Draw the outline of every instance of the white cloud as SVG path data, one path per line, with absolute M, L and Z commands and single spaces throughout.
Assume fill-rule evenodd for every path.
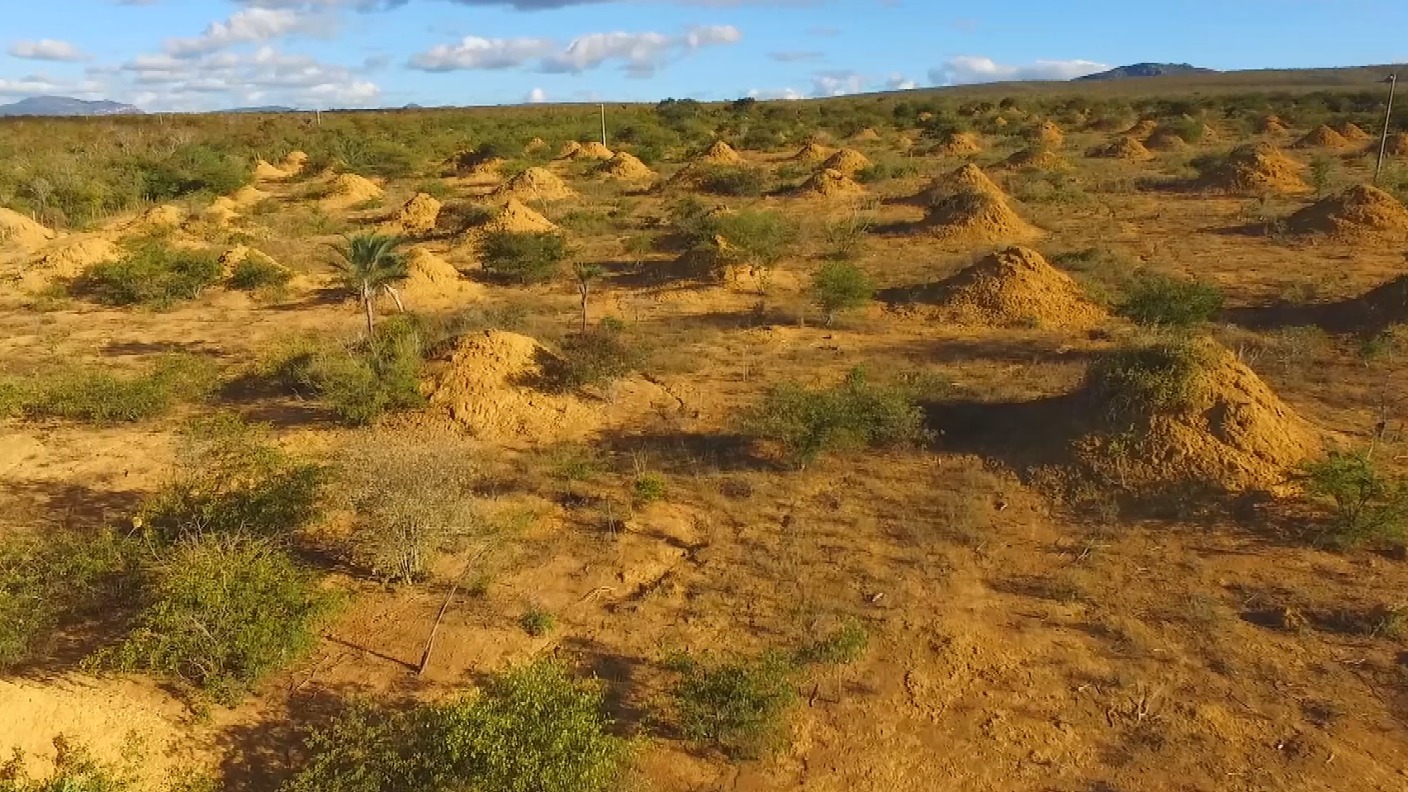
M 804 93 L 790 87 L 768 90 L 753 88 L 747 91 L 746 96 L 751 98 L 763 100 L 771 100 L 778 99 L 791 101 L 805 99 Z
M 1028 64 L 1001 64 L 987 57 L 963 55 L 951 58 L 929 72 L 930 81 L 937 85 L 956 85 L 1004 81 L 1041 80 L 1065 80 L 1109 69 L 1108 65 L 1086 60 L 1038 60 Z
M 71 43 L 64 41 L 52 39 L 14 41 L 8 48 L 7 52 L 10 56 L 23 59 L 57 61 L 75 61 L 84 60 L 87 56 Z
M 610 62 L 618 62 L 629 75 L 641 77 L 650 75 L 670 61 L 706 47 L 737 43 L 742 37 L 741 31 L 731 26 L 695 26 L 673 36 L 655 32 L 634 33 L 620 32 L 594 33 L 576 38 L 564 45 L 551 39 L 537 38 L 489 39 L 470 36 L 453 45 L 439 45 L 412 57 L 409 64 L 412 68 L 433 72 L 528 67 L 547 73 L 579 73 L 598 68 Z
M 813 86 L 813 96 L 821 97 L 840 96 L 848 94 L 861 93 L 865 88 L 865 78 L 856 72 L 848 71 L 829 71 L 815 73 L 812 78 Z
M 145 107 L 155 102 L 161 106 L 150 109 L 211 109 L 258 102 L 284 104 L 305 107 L 358 107 L 372 105 L 380 93 L 379 85 L 365 79 L 351 68 L 322 62 L 307 56 L 283 53 L 266 44 L 253 52 L 217 52 L 191 57 L 178 57 L 168 54 L 141 55 L 122 65 L 117 72 L 139 90 L 152 94 Z
M 265 42 L 295 33 L 327 33 L 334 21 L 328 16 L 308 16 L 293 10 L 260 8 L 256 7 L 236 12 L 227 19 L 210 24 L 200 36 L 169 39 L 165 45 L 165 52 L 178 57 L 192 57 L 219 50 L 238 43 Z
M 24 97 L 38 95 L 61 95 L 85 98 L 97 96 L 105 87 L 101 83 L 91 80 L 73 81 L 53 78 L 43 74 L 33 74 L 14 79 L 0 78 L 0 96 L 12 97 Z
M 546 103 L 548 100 L 545 90 L 539 87 L 536 87 L 529 91 L 525 98 L 525 103 L 536 104 Z
M 897 90 L 909 90 L 917 88 L 918 84 L 915 80 L 909 79 L 900 74 L 892 74 L 885 82 L 884 86 L 886 90 L 896 91 Z

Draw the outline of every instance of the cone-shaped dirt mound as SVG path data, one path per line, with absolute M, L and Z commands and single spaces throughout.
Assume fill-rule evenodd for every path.
M 446 161 L 446 175 L 472 176 L 481 177 L 496 176 L 504 162 L 491 148 L 483 147 L 482 148 L 458 152 Z
M 533 154 L 546 148 L 548 144 L 543 138 L 534 137 L 523 146 L 523 154 Z
M 843 148 L 832 154 L 823 164 L 824 169 L 836 171 L 848 176 L 852 176 L 864 169 L 871 166 L 871 161 L 861 153 L 853 149 Z
M 1274 147 L 1264 142 L 1242 146 L 1233 150 L 1222 163 L 1206 172 L 1195 184 L 1202 189 L 1230 192 L 1259 193 L 1263 192 L 1280 193 L 1299 193 L 1308 191 L 1309 187 L 1300 176 L 1301 168 L 1300 164 L 1287 157 Z
M 428 233 L 434 229 L 442 206 L 441 202 L 429 194 L 420 192 L 407 201 L 396 215 L 395 222 L 407 234 L 420 235 Z
M 549 170 L 538 167 L 530 167 L 513 177 L 507 182 L 495 189 L 493 194 L 500 197 L 511 196 L 522 200 L 555 201 L 572 197 L 574 193 L 561 179 Z
M 1258 127 L 1258 131 L 1263 134 L 1282 134 L 1289 131 L 1289 127 L 1277 116 L 1271 115 L 1262 119 Z
M 1149 159 L 1153 156 L 1149 150 L 1134 137 L 1126 136 L 1121 136 L 1109 143 L 1092 150 L 1091 155 L 1095 157 L 1118 159 L 1133 161 L 1144 161 Z
M 510 197 L 504 207 L 482 227 L 487 231 L 503 231 L 515 233 L 549 232 L 557 230 L 557 226 L 515 198 Z
M 308 161 L 309 157 L 305 152 L 298 150 L 294 150 L 287 155 L 279 164 L 279 169 L 286 173 L 289 177 L 298 175 L 303 171 Z
M 283 267 L 266 254 L 260 251 L 252 249 L 245 245 L 236 245 L 228 250 L 219 257 L 223 277 L 230 277 L 238 265 L 246 261 L 261 264 L 283 270 Z
M 24 215 L 0 206 L 0 245 L 12 246 L 27 249 L 38 247 L 56 236 L 54 231 Z
M 137 232 L 158 231 L 177 227 L 186 219 L 187 213 L 182 207 L 170 204 L 162 204 L 150 208 L 126 226 L 128 230 Z
M 1348 241 L 1396 242 L 1408 239 L 1408 209 L 1390 194 L 1372 186 L 1356 185 L 1340 193 L 1321 200 L 1292 214 L 1286 224 L 1291 233 L 1323 236 Z
M 1351 122 L 1344 122 L 1334 127 L 1334 130 L 1349 143 L 1363 143 L 1372 140 L 1374 137 L 1357 125 Z
M 1013 153 L 1004 163 L 1009 167 L 1018 168 L 1053 169 L 1065 167 L 1066 163 L 1062 157 L 1049 149 L 1033 147 L 1029 147 Z
M 1150 118 L 1142 118 L 1123 132 L 1124 135 L 1142 139 L 1147 137 L 1153 133 L 1158 127 L 1158 123 L 1156 119 Z
M 824 162 L 833 152 L 828 148 L 813 142 L 808 142 L 795 154 L 789 159 L 800 163 L 812 165 L 818 164 Z
M 1408 156 L 1408 132 L 1399 132 L 1389 136 L 1385 149 L 1387 154 L 1394 156 Z
M 609 178 L 628 181 L 640 181 L 653 178 L 656 174 L 638 158 L 628 152 L 620 151 L 602 166 L 599 172 Z
M 1350 142 L 1334 130 L 1325 125 L 1320 125 L 1294 143 L 1294 148 L 1318 148 L 1341 149 L 1349 146 Z
M 1321 452 L 1321 435 L 1285 403 L 1252 371 L 1225 348 L 1209 339 L 1191 342 L 1169 343 L 1119 350 L 1091 366 L 1084 389 L 1101 414 L 1118 416 L 1119 431 L 1094 433 L 1075 442 L 1075 453 L 1087 466 L 1133 489 L 1159 488 L 1171 484 L 1194 483 L 1229 493 L 1284 484 L 1288 470 Z M 1155 379 L 1177 385 L 1178 397 L 1154 406 L 1141 394 L 1140 383 Z
M 436 254 L 422 247 L 417 246 L 410 249 L 405 256 L 409 277 L 401 284 L 400 289 L 408 301 L 414 304 L 432 302 L 449 297 L 459 296 L 468 287 L 474 285 L 464 279 L 455 267 Z
M 730 145 L 723 141 L 715 141 L 695 162 L 710 164 L 720 164 L 735 165 L 742 164 L 744 160 Z
M 880 141 L 882 138 L 878 131 L 872 127 L 866 127 L 852 136 L 851 140 L 857 142 L 873 142 Z
M 330 184 L 326 195 L 322 202 L 325 207 L 345 207 L 352 206 L 382 197 L 384 193 L 381 188 L 367 179 L 356 174 L 340 174 Z
M 982 144 L 978 137 L 970 132 L 951 132 L 938 142 L 931 150 L 931 154 L 941 156 L 967 156 L 982 152 Z
M 577 155 L 581 148 L 581 144 L 576 141 L 567 141 L 560 150 L 556 158 L 560 160 L 572 159 Z
M 291 178 L 292 174 L 282 169 L 277 167 L 262 159 L 257 159 L 254 171 L 254 177 L 256 181 L 277 181 L 284 180 Z
M 1031 130 L 1029 138 L 1042 146 L 1054 148 L 1062 146 L 1064 142 L 1064 134 L 1058 125 L 1048 120 L 1042 122 Z
M 1178 151 L 1188 148 L 1188 142 L 1181 136 L 1170 129 L 1159 129 L 1149 136 L 1145 144 L 1148 149 L 1163 151 Z
M 1026 247 L 1014 246 L 986 257 L 940 284 L 937 305 L 946 319 L 961 324 L 989 326 L 1036 326 L 1056 328 L 1088 329 L 1102 324 L 1108 317 L 1104 311 L 1086 298 L 1076 283 L 1064 273 L 1052 267 L 1039 252 Z
M 798 197 L 811 197 L 830 198 L 851 196 L 863 194 L 865 190 L 862 186 L 840 171 L 827 168 L 817 172 L 811 177 L 793 193 Z
M 580 145 L 571 158 L 577 160 L 609 160 L 615 154 L 609 148 L 599 142 L 592 141 Z
M 977 165 L 968 163 L 935 180 L 927 187 L 907 202 L 924 206 L 928 206 L 956 193 L 973 192 L 991 195 L 1005 202 L 1008 198 L 1001 188 Z
M 1019 217 L 1004 200 L 995 195 L 968 191 L 963 191 L 948 197 L 930 207 L 922 224 L 933 236 L 946 241 L 991 243 L 1024 241 L 1039 237 L 1042 232 Z

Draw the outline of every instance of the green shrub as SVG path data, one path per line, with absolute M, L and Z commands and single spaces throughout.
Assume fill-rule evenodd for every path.
M 163 415 L 179 403 L 203 398 L 210 391 L 215 379 L 211 364 L 204 358 L 186 354 L 173 353 L 161 356 L 145 372 L 123 375 L 74 367 L 43 377 L 27 386 L 19 399 L 21 412 L 29 416 L 39 418 L 57 418 L 96 423 L 135 422 Z
M 249 255 L 235 265 L 228 280 L 229 287 L 245 291 L 266 290 L 280 290 L 286 287 L 293 277 L 293 273 L 267 257 Z
M 848 619 L 837 629 L 824 637 L 814 641 L 798 653 L 799 661 L 811 664 L 836 665 L 848 665 L 857 661 L 863 656 L 869 644 L 869 633 L 861 623 L 854 619 Z
M 824 230 L 824 238 L 832 250 L 828 253 L 829 258 L 836 260 L 849 260 L 854 258 L 860 253 L 872 225 L 871 219 L 862 215 L 857 214 L 828 224 Z
M 1367 452 L 1333 452 L 1323 459 L 1302 466 L 1307 494 L 1329 508 L 1331 527 L 1327 538 L 1336 546 L 1347 547 L 1369 542 L 1386 541 L 1401 545 L 1408 522 L 1408 481 L 1387 475 L 1377 467 Z
M 1106 306 L 1116 306 L 1123 301 L 1133 282 L 1137 265 L 1122 255 L 1103 248 L 1086 248 L 1053 255 L 1051 259 L 1052 264 L 1072 274 L 1090 298 Z
M 521 232 L 495 231 L 487 234 L 482 243 L 482 253 L 484 268 L 493 275 L 522 284 L 545 283 L 560 274 L 567 255 L 566 241 L 560 234 L 553 232 Z
M 45 777 L 35 778 L 26 771 L 24 754 L 17 748 L 9 760 L 0 765 L 0 792 L 126 792 L 137 788 L 135 781 L 122 770 L 99 763 L 83 747 L 74 745 L 61 735 L 54 739 L 55 755 L 52 769 Z
M 426 401 L 420 391 L 421 371 L 424 364 L 424 346 L 420 330 L 415 321 L 405 316 L 395 316 L 378 324 L 370 338 L 346 345 L 302 345 L 285 350 L 286 354 L 266 367 L 266 372 L 298 392 L 309 392 L 325 402 L 342 418 L 352 424 L 370 424 L 386 412 L 418 408 Z
M 166 544 L 184 537 L 211 534 L 246 534 L 272 539 L 285 539 L 314 521 L 319 514 L 318 501 L 326 476 L 321 466 L 291 459 L 271 442 L 266 428 L 247 424 L 233 414 L 221 414 L 194 422 L 185 432 L 185 446 L 179 455 L 179 474 L 143 503 L 134 522 Z
M 927 437 L 923 414 L 908 389 L 869 383 L 862 368 L 852 370 L 841 384 L 831 388 L 817 390 L 790 383 L 773 388 L 760 404 L 745 412 L 742 421 L 743 428 L 758 437 L 780 443 L 794 463 L 803 468 L 826 452 L 847 450 L 866 446 L 880 447 L 919 442 Z
M 729 260 L 763 268 L 772 267 L 791 251 L 798 238 L 798 227 L 794 221 L 776 212 L 765 210 L 745 210 L 736 212 L 722 212 L 709 215 L 704 221 L 702 230 L 710 242 L 721 237 L 727 245 L 721 252 Z
M 700 168 L 695 178 L 695 183 L 700 191 L 714 195 L 738 197 L 756 197 L 762 195 L 768 185 L 766 174 L 760 170 L 745 166 L 720 165 Z
M 596 685 L 573 680 L 565 667 L 553 660 L 540 660 L 493 677 L 479 695 L 445 703 L 421 705 L 406 711 L 389 711 L 358 704 L 308 738 L 308 759 L 295 777 L 283 788 L 285 792 L 601 792 L 614 788 L 630 761 L 630 743 L 610 734 L 611 721 L 603 714 L 603 694 Z
M 145 197 L 156 202 L 168 201 L 195 193 L 223 194 L 235 191 L 252 180 L 253 166 L 250 159 L 219 148 L 209 143 L 193 143 L 180 146 L 171 153 L 144 165 L 141 175 Z
M 666 497 L 668 490 L 668 483 L 664 477 L 657 473 L 643 473 L 635 478 L 632 487 L 633 501 L 640 506 L 662 500 Z
M 1322 155 L 1312 158 L 1309 167 L 1311 179 L 1311 184 L 1317 196 L 1322 195 L 1329 189 L 1332 177 L 1335 170 L 1335 162 L 1328 157 Z
M 46 533 L 38 537 L 13 537 L 0 546 L 0 670 L 7 670 L 33 660 L 48 648 L 58 628 L 63 624 L 84 620 L 112 607 L 122 596 L 138 552 L 137 546 L 127 539 L 105 531 L 90 536 L 62 531 Z
M 846 261 L 829 261 L 822 266 L 813 278 L 812 291 L 814 300 L 824 313 L 826 326 L 830 327 L 839 311 L 861 307 L 871 300 L 874 294 L 874 288 L 866 273 L 854 264 Z
M 1199 375 L 1205 364 L 1204 354 L 1191 341 L 1176 339 L 1117 349 L 1105 355 L 1092 364 L 1086 375 L 1086 386 L 1089 392 L 1108 408 L 1108 418 L 1119 420 L 1181 410 L 1194 403 L 1200 391 Z
M 1222 293 L 1217 287 L 1196 281 L 1188 281 L 1157 274 L 1144 274 L 1135 280 L 1118 309 L 1119 313 L 1142 325 L 1186 328 L 1212 320 L 1221 312 L 1224 300 Z
M 124 256 L 119 261 L 92 265 L 81 275 L 76 284 L 78 291 L 104 304 L 117 306 L 140 305 L 157 309 L 166 309 L 180 301 L 195 299 L 206 288 L 220 281 L 222 274 L 218 256 L 209 252 L 174 248 L 158 237 L 146 237 L 126 243 Z
M 556 626 L 556 617 L 551 613 L 535 605 L 526 611 L 520 620 L 520 624 L 525 632 L 532 637 L 543 637 L 552 632 Z
M 641 354 L 619 322 L 607 319 L 587 331 L 568 335 L 560 344 L 560 356 L 549 364 L 544 371 L 545 385 L 554 390 L 568 390 L 591 386 L 603 386 L 629 374 L 640 364 Z
M 755 657 L 734 656 L 720 661 L 703 661 L 690 657 L 676 658 L 672 663 L 683 675 L 671 692 L 671 698 L 681 732 L 689 739 L 713 744 L 731 756 L 739 758 L 757 758 L 784 748 L 788 741 L 787 714 L 797 701 L 796 685 L 797 669 L 786 655 L 776 652 L 767 652 Z
M 154 673 L 197 687 L 220 702 L 231 703 L 268 674 L 313 646 L 316 622 L 330 609 L 331 598 L 280 549 L 266 542 L 244 536 L 210 535 L 182 540 L 154 566 L 142 593 L 143 605 L 130 632 L 120 644 L 99 652 L 88 660 L 88 665 Z
M 913 162 L 889 160 L 874 163 L 860 170 L 856 175 L 856 180 L 862 183 L 869 184 L 893 179 L 915 177 L 919 172 L 919 166 Z

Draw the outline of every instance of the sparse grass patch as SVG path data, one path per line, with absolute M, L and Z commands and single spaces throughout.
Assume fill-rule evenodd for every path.
M 1190 281 L 1152 273 L 1146 273 L 1135 279 L 1119 308 L 1119 313 L 1141 325 L 1180 328 L 1187 328 L 1213 320 L 1222 311 L 1224 300 L 1221 290 L 1212 285 L 1196 281 Z
M 1334 546 L 1347 548 L 1369 543 L 1385 542 L 1395 544 L 1403 543 L 1408 522 L 1408 480 L 1385 473 L 1372 459 L 1368 451 L 1342 452 L 1337 451 L 1320 460 L 1305 464 L 1301 469 L 1307 494 L 1324 509 L 1328 517 L 1328 525 L 1320 534 L 1320 538 Z
M 139 305 L 159 310 L 169 308 L 178 302 L 198 298 L 203 290 L 219 282 L 222 275 L 218 256 L 208 251 L 180 249 L 170 245 L 164 238 L 152 236 L 129 240 L 124 244 L 125 254 L 119 261 L 91 265 L 74 283 L 75 292 L 107 305 L 120 306 Z
M 695 183 L 700 191 L 715 195 L 737 197 L 757 197 L 763 194 L 768 187 L 768 176 L 761 170 L 745 166 L 720 165 L 700 168 L 695 176 Z
M 633 480 L 632 491 L 633 502 L 639 506 L 663 500 L 668 492 L 668 484 L 665 478 L 660 474 L 647 472 L 639 475 Z
M 555 629 L 557 621 L 554 615 L 538 606 L 533 606 L 528 609 L 520 619 L 520 625 L 527 634 L 533 637 L 543 637 L 549 634 Z
M 352 424 L 369 424 L 387 412 L 411 409 L 424 405 L 424 398 L 420 391 L 420 374 L 424 361 L 424 347 L 420 327 L 408 316 L 395 316 L 378 324 L 371 338 L 345 344 L 295 343 L 281 350 L 262 365 L 263 371 L 298 392 L 312 394 L 324 401 L 342 418 Z
M 124 768 L 106 765 L 97 761 L 84 747 L 76 745 L 60 734 L 54 740 L 55 755 L 52 769 L 43 777 L 35 777 L 27 772 L 24 754 L 17 747 L 9 760 L 0 764 L 0 792 L 128 792 L 135 789 L 137 785 Z
M 172 353 L 160 357 L 142 372 L 126 374 L 75 366 L 44 374 L 29 381 L 9 380 L 0 396 L 0 403 L 9 403 L 9 409 L 33 418 L 55 418 L 94 423 L 138 422 L 166 414 L 179 403 L 200 399 L 210 392 L 216 378 L 212 364 L 204 358 L 192 355 Z
M 919 166 L 912 160 L 883 160 L 872 164 L 857 172 L 856 180 L 865 184 L 871 184 L 894 179 L 915 177 L 919 172 Z
M 779 652 L 767 652 L 755 657 L 736 656 L 720 660 L 703 659 L 687 656 L 672 658 L 669 664 L 682 675 L 671 692 L 672 703 L 681 731 L 689 740 L 711 743 L 735 758 L 756 758 L 779 751 L 789 741 L 787 715 L 798 699 L 795 687 L 798 669 L 791 659 Z
M 584 332 L 569 334 L 559 345 L 560 356 L 544 373 L 545 385 L 551 389 L 564 391 L 585 387 L 602 387 L 629 374 L 640 365 L 643 356 L 624 326 L 618 321 L 606 319 Z
M 823 232 L 824 239 L 830 247 L 829 258 L 842 261 L 855 259 L 863 248 L 872 225 L 871 218 L 860 214 L 855 214 L 846 218 L 827 224 Z
M 1104 248 L 1087 248 L 1054 255 L 1051 259 L 1052 264 L 1070 273 L 1080 284 L 1085 292 L 1097 302 L 1108 307 L 1115 306 L 1122 301 L 1138 271 L 1138 266 L 1127 258 Z
M 556 232 L 524 232 L 494 231 L 484 237 L 481 250 L 485 269 L 496 276 L 521 284 L 532 284 L 546 282 L 560 274 L 568 253 L 565 238 Z

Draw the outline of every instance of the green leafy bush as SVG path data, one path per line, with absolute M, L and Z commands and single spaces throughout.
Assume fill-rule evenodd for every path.
M 351 344 L 299 344 L 283 350 L 284 355 L 267 363 L 264 371 L 298 392 L 311 393 L 329 405 L 341 417 L 351 424 L 370 424 L 386 412 L 418 408 L 426 401 L 420 391 L 421 371 L 424 364 L 424 344 L 419 326 L 407 316 L 394 316 L 377 325 L 371 337 Z
M 268 290 L 280 290 L 286 287 L 293 277 L 293 273 L 267 257 L 249 255 L 234 266 L 227 282 L 231 288 L 245 291 Z
M 888 160 L 874 163 L 857 172 L 856 180 L 862 183 L 869 184 L 894 179 L 918 176 L 919 168 L 917 164 L 911 161 L 903 160 Z
M 103 650 L 89 659 L 88 665 L 157 673 L 196 687 L 221 702 L 230 703 L 271 672 L 304 652 L 314 644 L 316 623 L 329 611 L 332 601 L 286 553 L 270 543 L 244 536 L 212 535 L 182 540 L 154 566 L 141 594 L 143 604 L 131 631 L 120 644 Z
M 54 738 L 55 755 L 52 769 L 45 777 L 37 778 L 30 775 L 25 769 L 25 758 L 18 748 L 11 758 L 0 766 L 0 792 L 127 792 L 136 788 L 136 784 L 130 776 L 118 768 L 107 766 L 95 760 L 87 750 L 71 743 L 62 736 Z
M 665 478 L 657 473 L 642 473 L 633 480 L 632 489 L 633 501 L 640 506 L 662 500 L 666 497 L 668 490 L 668 484 Z
M 76 284 L 77 291 L 105 304 L 117 306 L 139 305 L 157 309 L 166 309 L 178 302 L 198 298 L 204 289 L 219 282 L 222 274 L 218 256 L 210 252 L 175 248 L 159 237 L 144 237 L 125 244 L 125 255 L 119 261 L 92 265 L 81 275 Z
M 567 245 L 563 236 L 554 232 L 523 232 L 495 231 L 485 235 L 481 250 L 484 268 L 493 275 L 522 284 L 545 283 L 560 274 L 567 255 Z
M 312 733 L 308 741 L 308 759 L 299 772 L 284 788 L 284 792 L 602 792 L 614 788 L 630 761 L 630 743 L 610 734 L 611 721 L 603 714 L 603 694 L 596 685 L 572 679 L 566 668 L 553 660 L 540 660 L 491 678 L 479 695 L 445 703 L 421 705 L 404 711 L 389 711 L 355 704 L 329 726 Z
M 13 537 L 0 546 L 0 670 L 6 670 L 33 660 L 47 648 L 61 625 L 90 618 L 121 599 L 132 572 L 138 549 L 131 541 L 105 531 L 90 536 L 65 532 L 49 532 L 39 537 Z
M 838 312 L 863 306 L 873 298 L 874 288 L 867 274 L 855 264 L 845 261 L 829 261 L 822 265 L 813 279 L 812 288 L 813 299 L 825 314 L 826 325 L 830 326 Z
M 556 616 L 540 607 L 534 606 L 526 611 L 520 620 L 520 624 L 526 633 L 533 637 L 543 637 L 552 632 L 556 626 Z
M 803 468 L 826 452 L 847 450 L 866 446 L 880 447 L 919 442 L 927 437 L 923 414 L 909 389 L 869 383 L 862 368 L 852 370 L 840 385 L 825 389 L 811 389 L 791 383 L 773 388 L 760 403 L 745 413 L 742 420 L 743 428 L 758 437 L 780 443 L 794 463 Z
M 786 655 L 778 652 L 767 652 L 755 657 L 736 656 L 712 661 L 688 657 L 675 658 L 672 663 L 681 674 L 681 678 L 671 691 L 671 700 L 682 733 L 689 739 L 713 744 L 731 756 L 739 758 L 756 758 L 778 751 L 788 743 L 787 714 L 797 701 L 796 684 L 798 669 Z
M 718 165 L 698 169 L 694 182 L 700 191 L 714 195 L 738 197 L 758 197 L 767 189 L 768 184 L 766 174 L 757 169 L 743 166 Z
M 73 367 L 39 377 L 34 381 L 16 386 L 18 410 L 28 416 L 38 418 L 56 418 L 97 423 L 136 422 L 163 415 L 179 403 L 203 398 L 212 388 L 215 378 L 212 365 L 206 359 L 192 355 L 174 353 L 161 356 L 146 371 L 126 375 L 107 371 Z
M 560 344 L 560 356 L 544 368 L 545 385 L 551 389 L 564 391 L 589 386 L 603 386 L 629 374 L 640 364 L 641 354 L 619 322 L 606 319 L 587 331 L 567 335 Z
M 1086 374 L 1086 387 L 1093 396 L 1107 407 L 1109 417 L 1118 420 L 1180 410 L 1192 404 L 1199 394 L 1199 374 L 1205 364 L 1204 356 L 1194 343 L 1179 338 L 1113 350 L 1093 363 Z
M 1325 458 L 1302 466 L 1306 492 L 1329 509 L 1330 529 L 1327 538 L 1336 546 L 1347 547 L 1369 542 L 1384 541 L 1401 544 L 1405 537 L 1405 528 L 1408 524 L 1408 481 L 1386 474 L 1377 467 L 1367 452 L 1333 452 Z
M 1119 313 L 1142 325 L 1186 328 L 1212 320 L 1221 312 L 1224 301 L 1222 293 L 1217 287 L 1196 281 L 1189 281 L 1158 274 L 1144 274 L 1135 280 L 1118 309 Z
M 152 201 L 166 201 L 197 193 L 221 194 L 235 191 L 251 181 L 253 174 L 252 160 L 209 143 L 192 143 L 179 146 L 171 153 L 145 164 L 141 174 L 145 196 Z
M 249 425 L 233 414 L 221 414 L 194 422 L 185 433 L 185 445 L 179 456 L 179 474 L 143 503 L 135 522 L 166 544 L 184 537 L 211 534 L 246 534 L 272 539 L 285 539 L 317 519 L 319 498 L 326 476 L 321 466 L 292 459 L 270 441 L 266 427 Z

